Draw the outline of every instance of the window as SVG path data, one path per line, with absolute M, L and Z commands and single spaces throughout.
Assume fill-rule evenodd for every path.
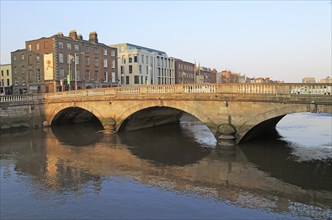
M 108 59 L 104 58 L 104 68 L 107 68 L 107 60 Z
M 98 71 L 95 71 L 94 79 L 95 81 L 99 81 L 99 76 Z
M 129 63 L 132 63 L 132 55 L 129 55 Z
M 40 49 L 39 44 L 38 42 L 36 45 L 36 50 L 39 50 Z
M 126 59 L 124 55 L 122 55 L 122 63 L 125 64 L 126 63 Z
M 10 86 L 10 81 L 11 80 L 7 79 L 7 86 Z
M 42 81 L 41 80 L 41 78 L 40 69 L 36 69 L 37 81 L 38 82 Z
M 88 66 L 89 66 L 90 63 L 89 56 L 86 56 L 85 59 L 85 65 Z
M 120 69 L 120 73 L 123 74 L 124 74 L 124 66 L 121 66 Z
M 16 56 L 15 54 L 13 58 L 14 60 L 15 62 L 16 60 Z
M 149 58 L 150 57 L 146 56 L 146 64 L 148 65 Z
M 59 44 L 58 42 L 59 48 L 63 49 L 63 42 L 59 42 Z
M 32 65 L 32 55 L 29 55 L 28 58 L 28 65 Z
M 126 84 L 129 84 L 129 76 L 126 76 Z
M 1 72 L 1 76 L 4 76 L 4 73 L 2 69 Z
M 88 53 L 89 51 L 89 47 L 87 46 L 85 46 L 85 52 Z
M 115 56 L 115 50 L 112 49 L 111 52 L 111 56 Z
M 144 55 L 141 55 L 141 62 L 144 63 Z
M 137 76 L 134 76 L 134 84 L 139 84 L 139 76 L 135 75 Z
M 73 60 L 73 56 L 69 54 L 67 56 L 67 63 L 70 64 Z
M 115 83 L 116 81 L 115 72 L 112 72 L 111 78 L 112 76 L 111 80 L 112 78 L 112 83 Z
M 112 60 L 112 68 L 115 68 L 115 60 Z
M 8 77 L 9 75 L 9 70 L 6 70 L 6 73 Z
M 146 66 L 146 72 L 144 73 L 148 74 L 148 66 Z
M 32 48 L 30 47 L 32 47 L 30 43 L 28 46 L 28 50 L 31 51 Z
M 69 43 L 67 43 L 67 49 L 70 50 L 71 50 L 71 44 Z
M 75 51 L 79 51 L 79 46 L 77 45 L 74 46 L 75 50 Z
M 136 54 L 134 57 L 134 61 L 135 63 L 140 61 L 138 61 L 138 56 Z
M 64 78 L 64 69 L 62 68 L 60 69 L 59 70 L 59 77 L 62 81 Z
M 94 54 L 96 54 L 97 56 L 98 52 L 98 48 L 94 48 Z
M 104 82 L 108 82 L 108 75 L 107 70 L 105 73 L 104 71 L 103 80 Z
M 24 60 L 24 54 L 21 55 L 21 60 Z
M 36 59 L 37 63 L 41 62 L 40 61 L 40 56 L 38 55 L 37 54 Z
M 63 60 L 63 54 L 61 53 L 59 53 L 59 62 L 61 63 L 65 62 Z
M 132 65 L 129 65 L 129 73 L 132 73 Z
M 142 65 L 139 65 L 139 73 L 142 74 Z
M 88 70 L 86 70 L 85 75 L 85 79 L 86 81 L 90 81 L 90 74 Z
M 98 58 L 96 56 L 94 59 L 94 66 L 97 67 L 98 67 Z
M 107 49 L 104 49 L 104 53 L 103 53 L 106 57 L 107 53 Z

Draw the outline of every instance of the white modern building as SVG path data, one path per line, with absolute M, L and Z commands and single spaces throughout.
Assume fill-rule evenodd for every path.
M 175 84 L 175 77 L 174 58 L 168 57 L 165 52 L 152 49 L 127 43 L 123 43 L 119 44 L 109 45 L 118 49 L 118 72 L 121 85 L 133 85 L 156 84 Z

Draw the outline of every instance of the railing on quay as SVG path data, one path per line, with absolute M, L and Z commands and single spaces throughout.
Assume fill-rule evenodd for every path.
M 128 86 L 105 88 L 95 89 L 79 90 L 60 92 L 41 94 L 46 99 L 78 97 L 114 95 L 118 96 L 134 95 L 171 94 L 246 94 L 259 94 L 282 95 L 309 95 L 331 95 L 331 90 L 332 84 L 323 83 L 325 84 L 317 83 L 313 84 L 293 83 L 274 84 L 238 83 L 228 83 L 224 84 L 183 84 L 161 85 L 135 86 Z M 0 96 L 0 103 L 7 102 L 17 102 L 28 101 L 36 98 L 35 95 L 13 95 L 9 96 Z

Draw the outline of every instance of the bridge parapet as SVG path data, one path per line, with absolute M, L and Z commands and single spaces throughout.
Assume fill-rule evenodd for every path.
M 21 102 L 30 101 L 34 99 L 33 95 L 29 95 L 31 94 L 27 95 L 12 95 L 0 96 L 0 103 L 17 102 Z

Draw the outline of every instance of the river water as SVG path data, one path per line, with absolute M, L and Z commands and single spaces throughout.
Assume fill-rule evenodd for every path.
M 286 116 L 277 126 L 277 132 L 272 135 L 230 148 L 216 146 L 216 141 L 206 126 L 196 121 L 184 121 L 179 125 L 167 126 L 113 135 L 105 135 L 94 132 L 97 128 L 93 125 L 72 125 L 0 135 L 1 169 L 1 219 L 249 219 L 332 219 L 332 213 L 332 119 L 332 115 L 304 113 Z

